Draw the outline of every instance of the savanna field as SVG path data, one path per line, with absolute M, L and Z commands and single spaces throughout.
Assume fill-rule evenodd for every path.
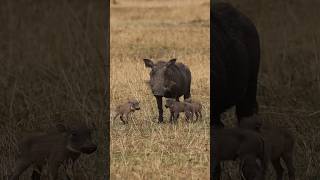
M 111 118 L 113 118 L 115 107 L 130 98 L 137 98 L 140 102 L 141 110 L 134 113 L 128 124 L 124 125 L 119 118 L 111 122 L 110 128 L 111 144 L 111 179 L 209 179 L 209 166 L 210 162 L 209 147 L 209 99 L 210 95 L 209 82 L 210 71 L 209 66 L 210 31 L 209 22 L 210 6 L 208 0 L 194 1 L 177 0 L 169 1 L 120 0 L 115 4 L 111 4 L 110 30 L 111 42 L 110 51 L 111 55 L 110 68 L 110 94 Z M 192 74 L 191 93 L 192 97 L 202 102 L 203 106 L 203 120 L 195 123 L 187 123 L 182 113 L 177 124 L 169 124 L 169 110 L 164 108 L 164 124 L 158 124 L 158 113 L 156 101 L 145 81 L 149 79 L 149 70 L 144 66 L 143 58 L 151 58 L 157 60 L 168 60 L 172 58 L 177 58 L 177 62 L 181 62 L 189 66 Z

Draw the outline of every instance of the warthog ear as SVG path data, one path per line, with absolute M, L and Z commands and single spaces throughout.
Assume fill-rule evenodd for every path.
M 144 58 L 146 59 L 143 59 L 145 64 L 145 67 L 149 68 L 153 68 L 154 64 L 152 61 L 153 60 L 148 59 Z
M 176 63 L 176 58 L 169 60 L 166 65 L 167 67 L 172 65 Z

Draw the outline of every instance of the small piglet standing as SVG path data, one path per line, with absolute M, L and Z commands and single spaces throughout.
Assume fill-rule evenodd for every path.
M 129 123 L 128 122 L 129 115 L 136 111 L 136 110 L 140 110 L 140 102 L 138 100 L 134 99 L 128 99 L 128 101 L 122 104 L 117 106 L 115 112 L 116 110 L 116 116 L 115 114 L 114 121 L 120 114 L 120 120 L 125 124 Z M 126 117 L 126 121 L 124 120 L 124 116 Z
M 188 117 L 189 115 L 192 121 L 193 117 L 194 113 L 196 116 L 196 120 L 198 120 L 199 116 L 201 120 L 202 118 L 202 112 L 201 114 L 202 107 L 202 103 L 201 105 L 200 101 L 194 100 L 190 98 L 184 100 L 185 103 L 190 104 L 187 106 L 186 113 L 189 113 Z

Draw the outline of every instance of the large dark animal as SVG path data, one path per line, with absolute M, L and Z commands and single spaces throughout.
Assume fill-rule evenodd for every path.
M 261 127 L 262 123 L 261 119 L 257 118 L 244 118 L 239 125 L 240 128 L 252 130 L 259 132 L 264 138 L 269 147 L 267 152 L 270 159 L 273 167 L 277 175 L 277 180 L 283 180 L 284 172 L 283 164 L 281 166 L 281 158 L 286 165 L 288 172 L 289 180 L 295 180 L 295 170 L 293 161 L 294 155 L 294 148 L 295 140 L 293 136 L 287 129 L 279 128 L 271 128 Z
M 251 20 L 241 13 L 231 5 L 226 3 L 212 3 L 210 15 L 212 27 L 211 28 L 211 36 L 213 40 L 212 46 L 211 57 L 212 68 L 211 72 L 213 104 L 212 108 L 213 126 L 218 127 L 224 126 L 220 119 L 220 114 L 235 105 L 237 118 L 239 122 L 244 117 L 248 117 L 258 112 L 258 105 L 256 100 L 257 82 L 257 77 L 259 68 L 260 54 L 259 36 L 255 27 Z
M 215 151 L 216 155 L 212 157 L 215 163 L 212 168 L 212 178 L 215 180 L 219 180 L 221 175 L 221 170 L 220 163 L 224 161 L 230 161 L 240 159 L 242 166 L 243 174 L 247 180 L 263 180 L 265 176 L 266 168 L 267 170 L 268 159 L 264 140 L 260 134 L 256 132 L 249 130 L 238 128 L 220 128 L 215 130 Z
M 163 116 L 162 97 L 170 98 L 174 98 L 178 101 L 183 94 L 185 100 L 190 97 L 191 73 L 188 67 L 181 63 L 176 63 L 176 59 L 172 59 L 167 62 L 163 61 L 160 61 L 156 63 L 149 59 L 144 59 L 145 66 L 148 68 L 151 68 L 150 79 L 149 83 L 153 94 L 156 98 L 159 113 L 159 117 L 158 119 L 159 123 L 163 122 Z
M 19 153 L 15 168 L 10 180 L 18 180 L 21 173 L 23 173 L 29 166 L 34 165 L 39 171 L 34 170 L 32 174 L 32 179 L 40 179 L 42 169 L 47 163 L 49 169 L 50 179 L 57 180 L 59 167 L 66 161 L 71 159 L 73 163 L 76 159 L 77 160 L 82 153 L 86 154 L 90 154 L 96 151 L 97 147 L 92 141 L 91 132 L 92 134 L 92 129 L 85 125 L 80 123 L 75 126 L 71 127 L 66 126 L 62 124 L 58 124 L 57 127 L 59 131 L 47 134 L 36 134 L 32 136 L 27 137 L 22 140 L 19 145 Z

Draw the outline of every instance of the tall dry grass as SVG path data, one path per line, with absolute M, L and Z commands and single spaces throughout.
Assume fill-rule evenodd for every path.
M 318 11 L 320 6 L 320 2 L 315 0 L 300 1 L 296 0 L 285 0 L 281 1 L 273 0 L 256 1 L 250 0 L 237 1 L 231 0 L 225 0 L 225 2 L 230 2 L 240 10 L 251 18 L 257 26 L 261 40 L 261 64 L 259 77 L 258 98 L 260 106 L 260 116 L 263 120 L 266 126 L 277 127 L 286 127 L 294 134 L 296 141 L 294 160 L 297 175 L 297 179 L 319 179 L 320 175 L 319 171 L 320 135 L 319 137 L 320 118 L 319 113 L 320 103 L 319 68 L 320 70 L 319 51 L 320 24 L 318 20 Z M 237 169 L 232 163 L 225 163 L 224 179 L 234 179 L 239 177 Z M 235 121 L 232 113 L 225 114 L 225 120 L 229 126 L 233 126 Z M 267 179 L 274 179 L 275 172 L 271 169 Z
M 102 62 L 104 46 L 103 29 L 105 5 L 102 1 L 39 1 L 35 0 L 23 1 L 13 1 L 7 0 L 0 3 L 0 19 L 2 26 L 0 32 L 1 39 L 0 44 L 0 122 L 0 178 L 11 173 L 15 160 L 18 140 L 27 133 L 38 131 L 45 132 L 53 128 L 56 122 L 68 122 L 78 120 L 97 123 L 99 128 L 103 122 L 101 118 L 102 82 L 103 84 Z M 103 157 L 93 153 L 93 155 L 81 157 L 75 168 L 76 172 L 70 176 L 76 179 L 100 179 L 103 172 Z M 99 151 L 102 156 L 103 149 L 103 133 L 101 128 L 94 135 L 94 142 L 100 142 Z M 30 179 L 30 169 L 19 179 Z M 46 171 L 43 176 L 46 177 Z
M 141 110 L 134 113 L 132 120 L 127 125 L 123 125 L 119 119 L 112 121 L 110 130 L 111 140 L 111 179 L 209 179 L 209 75 L 210 71 L 209 66 L 209 0 L 194 1 L 172 0 L 174 1 L 118 0 L 116 5 L 111 6 L 111 65 L 110 93 L 111 115 L 117 105 L 125 101 L 131 96 L 141 101 Z M 155 99 L 145 82 L 149 77 L 149 70 L 144 67 L 143 58 L 165 59 L 176 58 L 178 62 L 182 62 L 190 67 L 192 74 L 191 94 L 195 99 L 199 99 L 203 104 L 204 120 L 194 123 L 186 123 L 182 114 L 177 125 L 167 124 L 157 124 L 158 113 Z M 168 122 L 168 110 L 164 109 L 165 121 Z

